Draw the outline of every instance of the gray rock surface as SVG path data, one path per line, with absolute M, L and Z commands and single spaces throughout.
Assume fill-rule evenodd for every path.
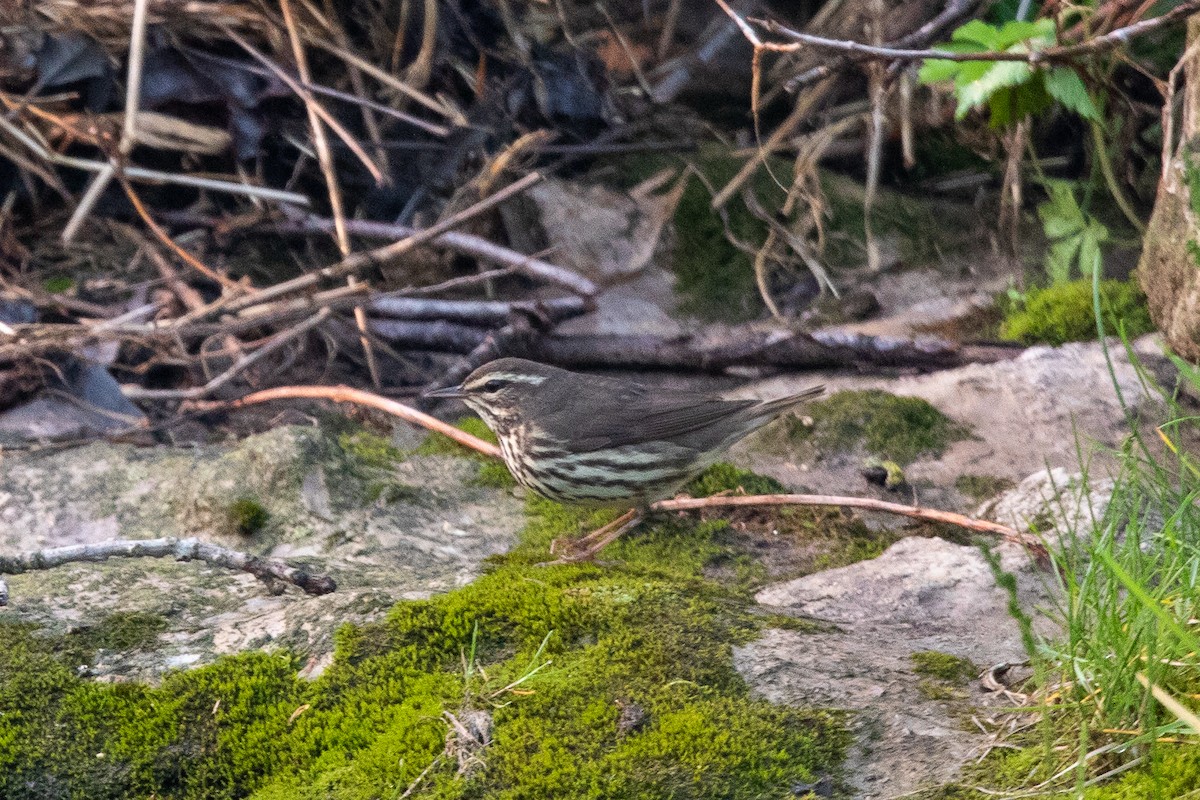
M 985 668 L 1003 662 L 1021 662 L 1026 658 L 1019 629 L 1007 612 L 1008 594 L 996 586 L 991 570 L 980 550 L 934 538 L 908 538 L 898 542 L 877 558 L 767 587 L 759 592 L 756 599 L 771 610 L 831 624 L 833 629 L 819 634 L 772 629 L 756 642 L 734 649 L 735 664 L 755 692 L 773 702 L 834 707 L 853 711 L 856 741 L 845 769 L 859 799 L 892 797 L 952 780 L 959 768 L 987 739 L 969 723 L 969 708 L 978 705 L 1012 705 L 1007 697 L 992 697 L 976 684 L 956 703 L 929 697 L 910 657 L 916 652 L 935 651 L 965 658 Z M 1031 611 L 1048 602 L 1043 575 L 1016 546 L 998 546 L 1002 569 L 1017 576 L 1021 604 Z M 1039 617 L 1038 626 L 1047 634 L 1053 629 L 1047 617 Z
M 269 587 L 248 574 L 166 559 L 115 559 L 99 564 L 75 564 L 8 577 L 11 599 L 0 618 L 41 623 L 59 631 L 73 625 L 94 625 L 113 611 L 157 613 L 170 625 L 154 651 L 113 655 L 90 668 L 99 675 L 152 677 L 165 669 L 209 663 L 222 653 L 286 646 L 308 654 L 319 667 L 331 653 L 333 633 L 341 624 L 374 618 L 400 599 L 419 599 L 466 583 L 478 573 L 484 557 L 507 550 L 524 522 L 520 502 L 506 492 L 471 485 L 475 462 L 453 457 L 412 457 L 395 465 L 394 471 L 365 467 L 318 428 L 281 427 L 228 446 L 140 448 L 100 443 L 77 448 L 4 454 L 0 483 L 0 552 L 13 553 L 120 538 L 195 536 L 237 550 L 283 559 L 335 578 L 338 591 L 314 598 L 293 587 Z M 244 496 L 261 504 L 269 514 L 265 527 L 250 536 L 239 533 L 230 516 L 229 504 Z M 372 487 L 382 481 L 399 500 L 389 503 L 372 500 Z

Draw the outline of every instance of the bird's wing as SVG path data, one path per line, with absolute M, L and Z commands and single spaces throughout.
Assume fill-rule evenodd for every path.
M 570 443 L 566 448 L 574 452 L 588 452 L 647 441 L 673 440 L 695 432 L 756 404 L 755 400 L 723 400 L 698 393 L 652 390 L 623 383 L 608 384 L 609 391 L 586 391 L 586 399 L 578 396 L 559 406 L 572 408 L 570 417 L 559 411 L 546 416 L 543 428 L 551 437 Z

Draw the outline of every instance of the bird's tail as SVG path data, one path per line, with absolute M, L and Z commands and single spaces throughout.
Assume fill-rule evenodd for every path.
M 762 403 L 750 409 L 754 417 L 760 420 L 764 423 L 795 406 L 812 399 L 824 393 L 825 389 L 824 385 L 815 385 L 795 394 Z

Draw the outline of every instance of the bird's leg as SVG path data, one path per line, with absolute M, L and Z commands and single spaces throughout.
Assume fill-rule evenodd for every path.
M 607 524 L 578 540 L 555 540 L 551 546 L 551 554 L 561 553 L 557 559 L 547 564 L 573 563 L 592 559 L 605 547 L 621 536 L 637 527 L 646 517 L 641 510 L 634 508 Z

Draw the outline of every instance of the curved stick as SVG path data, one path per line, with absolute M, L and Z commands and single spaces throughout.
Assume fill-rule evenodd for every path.
M 253 393 L 236 401 L 218 404 L 224 407 L 236 408 L 272 400 L 298 398 L 327 399 L 336 402 L 348 402 L 375 408 L 430 430 L 443 434 L 463 446 L 494 458 L 501 458 L 500 450 L 497 446 L 450 425 L 432 416 L 404 404 L 373 393 L 344 386 L 282 386 Z

